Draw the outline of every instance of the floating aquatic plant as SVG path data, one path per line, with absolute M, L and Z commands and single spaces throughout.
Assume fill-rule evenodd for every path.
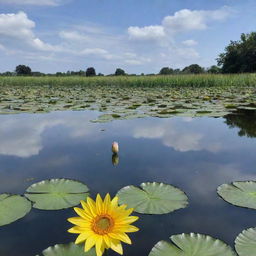
M 42 256 L 96 256 L 96 253 L 94 249 L 92 249 L 88 252 L 84 252 L 84 250 L 83 246 L 77 245 L 73 244 L 75 243 L 72 243 L 68 244 L 58 244 L 54 246 L 50 247 L 46 249 L 42 252 Z
M 224 200 L 234 205 L 247 208 L 256 209 L 256 182 L 254 181 L 242 181 L 238 182 L 234 182 L 231 184 L 224 184 L 218 187 L 217 192 Z
M 125 187 L 118 191 L 117 195 L 119 198 L 121 203 L 126 204 L 130 207 L 134 208 L 135 211 L 139 213 L 152 214 L 166 214 L 178 209 L 185 208 L 188 203 L 188 199 L 184 192 L 179 189 L 167 184 L 160 183 L 154 182 L 152 183 L 148 182 L 146 183 L 142 183 L 140 188 L 133 186 L 129 186 Z
M 0 226 L 6 225 L 11 223 L 23 217 L 28 213 L 30 212 L 31 208 L 31 202 L 26 199 L 26 198 L 19 195 L 7 194 L 0 194 Z
M 227 245 L 223 242 L 219 240 L 206 235 L 192 233 L 190 234 L 184 234 L 174 235 L 170 237 L 172 243 L 164 241 L 160 241 L 154 246 L 149 255 L 150 256 L 209 256 L 236 256 L 236 253 Z
M 256 254 L 256 228 L 250 228 L 246 230 L 245 230 L 241 233 L 238 236 L 235 241 L 235 246 L 236 250 L 239 255 L 240 256 L 255 256 Z
M 46 180 L 34 184 L 29 187 L 26 191 L 25 196 L 34 203 L 33 206 L 35 208 L 45 210 L 56 210 L 68 208 L 78 205 L 82 199 L 84 199 L 89 195 L 88 191 L 89 191 L 88 187 L 84 184 L 78 181 L 67 179 L 52 179 Z

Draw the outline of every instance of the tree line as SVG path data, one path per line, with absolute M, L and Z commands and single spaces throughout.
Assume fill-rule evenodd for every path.
M 235 41 L 231 41 L 229 45 L 225 48 L 224 53 L 219 54 L 217 61 L 217 65 L 214 65 L 209 68 L 204 68 L 197 64 L 192 64 L 188 66 L 183 69 L 173 69 L 170 67 L 164 67 L 159 71 L 159 75 L 186 74 L 196 74 L 209 73 L 213 74 L 226 73 L 244 73 L 249 72 L 251 73 L 256 72 L 256 32 L 252 32 L 248 34 L 241 34 L 240 40 Z M 73 75 L 90 77 L 93 76 L 105 76 L 101 73 L 96 74 L 96 71 L 94 67 L 90 67 L 85 70 L 76 71 L 58 72 L 54 74 L 46 74 L 39 72 L 33 72 L 29 66 L 23 65 L 18 65 L 14 72 L 5 72 L 0 75 L 7 76 L 19 75 L 38 76 L 52 75 L 59 76 L 75 76 Z M 135 74 L 127 74 L 122 68 L 117 68 L 113 74 L 107 75 L 110 76 L 116 75 L 114 76 L 137 75 Z M 155 74 L 146 74 L 149 75 L 157 75 Z M 142 72 L 141 75 L 145 75 Z

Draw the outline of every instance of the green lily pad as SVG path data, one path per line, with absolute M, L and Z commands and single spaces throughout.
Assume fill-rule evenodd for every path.
M 89 190 L 87 186 L 81 182 L 68 179 L 53 179 L 49 180 L 45 180 L 34 184 L 29 187 L 26 191 L 25 196 L 34 203 L 33 207 L 38 209 L 47 210 L 56 210 L 63 209 L 75 206 L 79 204 L 81 200 L 84 200 L 89 194 L 87 193 Z
M 235 241 L 235 246 L 236 250 L 239 255 L 240 256 L 255 256 L 256 254 L 256 228 L 252 228 L 245 230 L 241 233 L 238 236 Z
M 152 214 L 164 214 L 169 213 L 175 210 L 186 207 L 188 203 L 188 199 L 184 192 L 179 189 L 167 184 L 159 183 L 155 182 L 151 183 L 141 183 L 141 189 L 132 185 L 125 187 L 118 191 L 117 195 L 119 198 L 119 202 L 123 204 L 127 204 L 129 208 L 134 208 L 134 212 L 135 211 L 139 213 Z
M 26 214 L 30 212 L 31 208 L 31 202 L 29 202 L 26 198 L 19 195 L 5 194 L 0 194 L 0 226 L 6 225 L 11 223 L 19 219 L 24 217 Z
M 71 244 L 62 245 L 64 244 L 58 244 L 54 246 L 50 247 L 46 249 L 42 252 L 42 256 L 96 256 L 95 249 L 92 249 L 88 252 L 84 252 L 84 246 L 80 245 L 76 245 L 73 243 L 69 243 Z
M 217 192 L 224 200 L 234 205 L 247 208 L 256 209 L 256 182 L 254 181 L 243 181 L 239 182 L 234 182 L 231 184 L 224 184 L 218 187 Z
M 173 243 L 162 241 L 158 242 L 153 248 L 148 256 L 236 256 L 235 252 L 227 245 L 223 242 L 217 239 L 212 238 L 212 237 L 200 234 L 190 233 L 192 234 L 184 234 L 174 235 L 170 237 L 170 238 Z

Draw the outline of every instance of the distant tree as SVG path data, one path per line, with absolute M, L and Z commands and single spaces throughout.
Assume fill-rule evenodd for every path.
M 146 74 L 142 73 L 141 72 L 141 76 L 144 76 Z
M 221 73 L 221 68 L 217 67 L 219 66 L 213 65 L 207 70 L 208 73 L 215 74 Z
M 200 66 L 197 64 L 192 64 L 192 65 L 185 67 L 182 71 L 183 73 L 198 74 L 203 73 L 204 71 L 204 69 Z
M 100 73 L 98 73 L 98 76 L 104 76 L 104 74 Z
M 31 75 L 34 76 L 45 76 L 45 74 L 37 71 L 33 72 L 31 72 Z
M 126 75 L 125 71 L 123 69 L 119 68 L 117 68 L 115 72 L 116 77 L 117 76 Z
M 180 69 L 174 69 L 174 74 L 179 74 L 181 72 Z
M 86 74 L 87 77 L 93 76 L 96 76 L 96 72 L 94 68 L 93 67 L 89 67 L 88 69 L 87 67 Z
M 11 76 L 15 75 L 15 73 L 8 71 L 5 72 L 0 75 L 5 76 Z
M 229 45 L 225 48 L 225 52 L 220 54 L 218 58 L 217 59 L 218 65 L 221 66 L 223 74 L 224 73 L 233 73 L 252 72 L 256 72 L 256 32 L 253 32 L 249 34 L 241 34 L 240 40 L 236 41 L 231 41 Z
M 174 70 L 171 68 L 167 67 L 163 67 L 160 71 L 159 74 L 162 75 L 169 75 L 174 73 Z
M 15 71 L 17 75 L 31 75 L 31 68 L 28 66 L 23 65 L 20 65 L 16 66 L 16 67 Z

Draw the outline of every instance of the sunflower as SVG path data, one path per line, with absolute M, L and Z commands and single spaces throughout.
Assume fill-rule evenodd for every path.
M 123 254 L 123 250 L 121 242 L 131 244 L 131 240 L 126 233 L 135 232 L 139 230 L 138 228 L 130 224 L 136 221 L 139 217 L 135 216 L 129 216 L 133 211 L 133 209 L 126 209 L 127 205 L 118 206 L 118 196 L 111 199 L 109 194 L 106 195 L 104 201 L 102 199 L 99 193 L 96 198 L 96 202 L 89 197 L 87 197 L 87 202 L 81 201 L 83 209 L 75 207 L 74 210 L 80 216 L 78 217 L 69 218 L 68 221 L 76 225 L 67 231 L 71 233 L 79 234 L 75 242 L 77 244 L 84 242 L 85 244 L 84 251 L 87 252 L 95 245 L 97 256 L 102 256 L 105 250 L 110 248 L 121 255 Z

